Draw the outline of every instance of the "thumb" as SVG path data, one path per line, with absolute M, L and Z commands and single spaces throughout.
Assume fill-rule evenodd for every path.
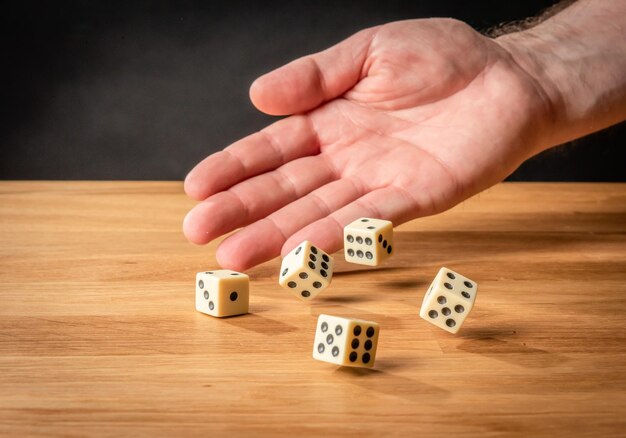
M 254 105 L 261 111 L 271 115 L 286 115 L 305 112 L 310 110 L 329 100 L 341 95 L 350 89 L 361 79 L 361 75 L 371 41 L 378 28 L 369 28 L 355 34 L 340 43 L 321 52 L 300 58 L 258 78 L 250 87 L 250 97 Z

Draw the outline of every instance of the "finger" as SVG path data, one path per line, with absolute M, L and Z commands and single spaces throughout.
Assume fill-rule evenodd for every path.
M 321 155 L 306 157 L 288 163 L 273 171 L 251 178 L 232 187 L 228 190 L 215 194 L 196 206 L 189 212 L 184 221 L 183 228 L 186 237 L 194 243 L 205 244 L 218 237 L 240 227 L 256 221 L 268 215 L 336 178 L 334 169 L 329 165 Z
M 254 105 L 260 110 L 268 114 L 277 115 L 285 115 L 305 112 L 317 107 L 323 102 L 341 95 L 351 88 L 360 80 L 370 43 L 378 28 L 370 28 L 357 33 L 336 45 L 328 49 L 318 53 L 300 58 L 259 78 L 250 87 L 250 97 Z
M 244 270 L 280 255 L 283 246 L 287 238 L 302 228 L 311 223 L 327 216 L 331 213 L 357 199 L 363 194 L 363 189 L 358 181 L 350 179 L 341 179 L 329 183 L 279 210 L 267 217 L 258 221 L 225 239 L 217 249 L 217 259 L 221 266 L 236 270 Z
M 236 142 L 225 149 L 206 158 L 190 171 L 185 179 L 184 188 L 187 195 L 196 200 L 203 200 L 244 180 L 275 169 L 289 162 L 298 158 L 319 153 L 319 146 L 315 132 L 306 116 L 293 116 L 277 122 L 258 132 Z
M 343 228 L 348 224 L 361 217 L 368 217 L 389 220 L 396 226 L 415 217 L 429 214 L 429 210 L 418 205 L 415 199 L 405 191 L 394 186 L 388 186 L 370 192 L 353 202 L 323 218 L 308 225 L 295 233 L 288 238 L 282 248 L 281 252 L 283 256 L 304 240 L 309 240 L 328 253 L 332 253 L 343 247 Z

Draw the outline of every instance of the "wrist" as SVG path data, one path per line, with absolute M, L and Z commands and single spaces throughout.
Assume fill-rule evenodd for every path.
M 531 29 L 498 37 L 495 41 L 509 53 L 515 62 L 536 82 L 550 109 L 543 148 L 563 143 L 622 121 L 626 116 L 626 51 L 623 44 L 619 44 L 621 31 L 620 24 L 626 21 L 626 8 L 624 4 L 589 0 L 581 0 L 557 15 Z
M 541 125 L 542 136 L 538 139 L 537 152 L 543 150 L 560 143 L 558 138 L 559 134 L 568 123 L 567 118 L 568 111 L 567 106 L 567 99 L 564 93 L 563 84 L 559 86 L 550 67 L 550 60 L 544 55 L 550 53 L 553 44 L 530 30 L 525 31 L 501 36 L 494 40 L 508 52 L 514 62 L 530 79 L 534 83 L 537 99 L 541 103 L 536 107 L 544 109 L 540 113 L 538 121 Z

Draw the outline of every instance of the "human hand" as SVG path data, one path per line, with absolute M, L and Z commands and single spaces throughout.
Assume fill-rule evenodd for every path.
M 184 189 L 189 196 L 200 201 L 186 216 L 183 229 L 188 239 L 201 245 L 243 226 L 220 244 L 216 255 L 221 266 L 241 271 L 286 252 L 307 238 L 329 253 L 342 248 L 343 226 L 361 216 L 392 220 L 395 226 L 413 218 L 439 213 L 505 178 L 526 159 L 545 147 L 546 120 L 551 120 L 551 104 L 540 83 L 516 63 L 509 50 L 458 21 L 446 19 L 402 21 L 364 30 L 323 52 L 298 59 L 256 80 L 249 91 L 255 107 L 271 115 L 291 115 L 203 160 L 187 176 Z

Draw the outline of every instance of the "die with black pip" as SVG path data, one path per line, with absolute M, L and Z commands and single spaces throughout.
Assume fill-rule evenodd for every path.
M 334 261 L 332 257 L 308 241 L 304 241 L 284 257 L 281 265 L 279 277 L 279 284 L 291 292 L 302 300 L 310 300 L 330 285 L 333 273 Z
M 197 272 L 196 277 L 196 310 L 203 313 L 216 317 L 224 317 L 244 314 L 248 313 L 249 305 L 249 277 L 245 274 L 229 270 L 214 270 L 212 271 Z
M 344 366 L 361 367 L 371 368 L 374 364 L 376 354 L 379 331 L 379 325 L 375 322 L 358 319 L 340 317 L 321 314 L 318 319 L 313 348 L 313 358 L 322 361 Z
M 378 266 L 393 254 L 393 226 L 391 222 L 386 220 L 369 218 L 360 218 L 355 221 L 347 225 L 344 229 L 344 255 L 347 262 L 371 266 Z

